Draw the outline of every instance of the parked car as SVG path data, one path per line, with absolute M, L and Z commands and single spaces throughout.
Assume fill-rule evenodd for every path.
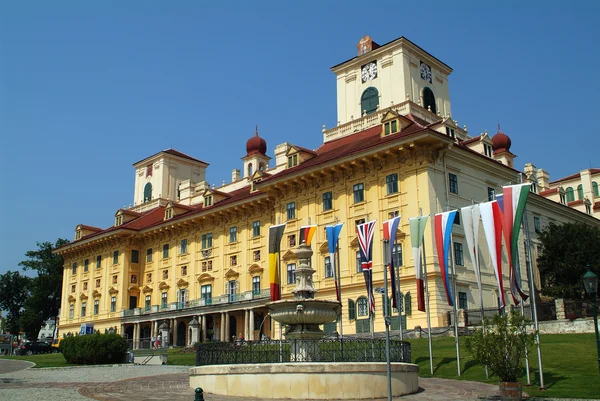
M 26 355 L 39 354 L 50 353 L 57 352 L 49 344 L 42 342 L 27 342 L 21 344 L 15 351 L 15 355 Z

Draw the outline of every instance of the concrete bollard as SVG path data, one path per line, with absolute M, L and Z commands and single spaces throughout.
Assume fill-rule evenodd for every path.
M 204 401 L 203 391 L 202 388 L 197 387 L 195 391 L 195 396 L 194 401 Z

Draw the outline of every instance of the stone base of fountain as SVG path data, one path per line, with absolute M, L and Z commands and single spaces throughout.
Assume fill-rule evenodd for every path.
M 215 365 L 190 368 L 190 388 L 202 387 L 206 393 L 222 395 L 270 399 L 323 400 L 327 399 L 344 400 L 387 398 L 388 387 L 387 382 L 386 363 L 306 363 L 263 364 L 255 365 Z M 418 392 L 418 365 L 406 363 L 391 363 L 392 379 L 392 396 L 396 397 Z

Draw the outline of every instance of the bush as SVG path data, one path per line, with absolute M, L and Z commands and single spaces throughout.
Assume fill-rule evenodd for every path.
M 60 343 L 60 350 L 68 363 L 79 364 L 102 364 L 121 363 L 125 360 L 125 356 L 128 346 L 127 341 L 119 335 L 112 333 L 110 334 L 96 334 L 68 337 L 64 338 Z
M 492 320 L 486 319 L 484 328 L 475 330 L 475 333 L 466 340 L 467 349 L 478 363 L 488 366 L 491 372 L 505 382 L 517 382 L 524 372 L 524 360 L 526 347 L 530 349 L 534 343 L 534 334 L 527 334 L 527 321 L 518 313 L 506 313 L 502 315 L 495 315 Z

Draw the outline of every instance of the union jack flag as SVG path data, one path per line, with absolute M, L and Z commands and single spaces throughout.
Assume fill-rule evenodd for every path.
M 367 292 L 369 299 L 369 306 L 371 315 L 373 315 L 375 311 L 375 303 L 373 294 L 372 271 L 372 251 L 373 239 L 376 221 L 375 220 L 362 224 L 358 224 L 356 228 L 361 256 L 361 266 L 363 271 Z

